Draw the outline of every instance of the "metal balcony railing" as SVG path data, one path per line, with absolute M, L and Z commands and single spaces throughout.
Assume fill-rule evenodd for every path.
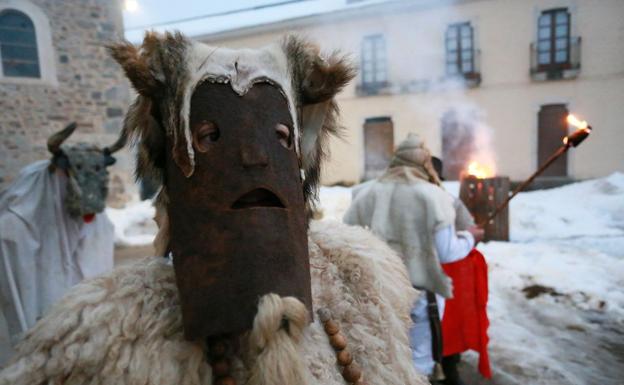
M 366 96 L 377 95 L 381 94 L 388 93 L 388 89 L 390 88 L 390 84 L 387 80 L 382 82 L 371 82 L 361 83 L 356 86 L 356 93 L 361 96 Z
M 548 60 L 539 61 L 539 52 L 537 48 L 537 43 L 530 44 L 530 71 L 531 77 L 535 80 L 545 80 L 568 79 L 577 77 L 580 71 L 581 65 L 581 37 L 571 37 L 568 48 L 567 56 L 567 60 L 563 61 L 556 61 L 554 55 L 549 52 L 549 56 Z
M 458 79 L 463 81 L 467 87 L 474 87 L 478 86 L 481 82 L 481 51 L 478 49 L 474 49 L 472 52 L 472 63 L 470 71 L 461 71 L 452 74 L 448 72 L 448 67 L 446 73 L 445 78 Z

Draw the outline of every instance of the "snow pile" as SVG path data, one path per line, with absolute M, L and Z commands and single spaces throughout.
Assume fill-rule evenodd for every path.
M 467 383 L 499 385 L 516 384 L 621 384 L 624 377 L 624 173 L 615 173 L 608 177 L 577 183 L 554 189 L 520 193 L 510 204 L 510 227 L 512 242 L 490 242 L 478 246 L 488 260 L 490 293 L 488 307 L 490 322 L 490 355 L 494 377 L 489 383 L 476 375 L 477 355 L 470 352 L 464 356 L 468 364 L 464 366 Z M 350 203 L 349 188 L 322 188 L 320 196 L 324 218 L 341 219 Z M 459 182 L 444 182 L 445 190 L 456 196 L 459 191 Z
M 329 219 L 338 221 L 342 221 L 344 214 L 349 207 L 351 202 L 351 188 L 335 186 L 337 187 L 321 187 L 319 194 L 319 204 L 317 209 L 322 216 L 322 219 Z
M 490 320 L 490 352 L 495 380 L 502 384 L 618 384 L 624 373 L 624 336 L 623 332 L 624 322 L 624 251 L 616 255 L 605 254 L 589 245 L 570 246 L 566 241 L 539 242 L 529 243 L 492 242 L 478 246 L 488 260 L 490 293 L 488 308 Z M 476 366 L 476 357 L 471 355 L 467 361 Z M 624 236 L 619 239 L 620 251 L 624 249 Z
M 624 373 L 624 173 L 614 173 L 608 177 L 574 184 L 554 189 L 521 193 L 511 203 L 510 219 L 511 243 L 492 242 L 478 246 L 489 263 L 490 298 L 488 308 L 491 323 L 490 332 L 490 351 L 496 384 L 621 384 Z M 476 356 L 468 355 L 470 365 L 476 365 Z
M 554 189 L 522 193 L 511 201 L 510 221 L 511 239 L 515 241 L 532 241 L 536 240 L 572 238 L 580 236 L 587 237 L 601 237 L 624 236 L 624 173 L 615 173 L 608 177 L 569 185 Z
M 135 200 L 127 204 L 124 208 L 118 209 L 107 207 L 106 213 L 115 227 L 115 245 L 120 246 L 137 246 L 151 244 L 157 231 L 157 227 L 153 219 L 155 214 L 155 210 L 150 200 L 140 201 Z
M 490 353 L 494 378 L 490 383 L 477 377 L 470 379 L 473 384 L 505 385 L 510 384 L 620 384 L 624 374 L 624 174 L 616 173 L 608 177 L 574 184 L 554 189 L 521 193 L 511 202 L 510 225 L 512 242 L 491 242 L 479 245 L 489 264 L 490 297 L 488 307 L 490 322 Z M 122 210 L 106 209 L 116 228 L 116 243 L 122 245 L 139 245 L 151 243 L 157 228 L 152 220 L 154 210 L 150 201 L 132 203 Z M 323 219 L 341 220 L 351 201 L 352 188 L 338 187 L 321 187 L 318 209 Z M 477 355 L 470 353 L 465 355 L 468 364 L 464 369 L 475 372 Z M 459 192 L 458 182 L 445 182 L 445 189 L 455 195 Z

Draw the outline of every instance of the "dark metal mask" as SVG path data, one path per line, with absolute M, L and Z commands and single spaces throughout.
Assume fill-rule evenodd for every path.
M 48 140 L 48 149 L 53 155 L 51 166 L 55 168 L 57 167 L 65 171 L 68 177 L 67 190 L 65 198 L 65 206 L 72 217 L 83 217 L 86 221 L 90 221 L 94 214 L 102 212 L 105 207 L 105 203 L 108 192 L 109 175 L 107 167 L 115 163 L 115 158 L 110 155 L 125 145 L 125 136 L 121 137 L 113 146 L 102 149 L 96 146 L 84 143 L 80 143 L 70 146 L 61 146 L 64 141 L 73 133 L 77 125 L 73 123 L 62 130 L 52 135 Z
M 195 152 L 195 171 L 188 179 L 172 158 L 172 143 L 168 139 L 165 178 L 169 196 L 170 244 L 180 294 L 186 338 L 192 340 L 204 337 L 243 331 L 251 328 L 259 297 L 268 293 L 297 297 L 311 309 L 311 294 L 307 239 L 307 223 L 299 160 L 294 148 L 293 123 L 286 99 L 278 87 L 265 83 L 257 83 L 241 96 L 227 84 L 218 84 L 207 81 L 200 84 L 192 95 L 190 117 L 192 141 Z
M 125 119 L 124 134 L 135 138 L 138 144 L 136 173 L 139 178 L 148 178 L 163 184 L 156 201 L 161 225 L 157 240 L 159 254 L 171 251 L 179 290 L 186 338 L 192 340 L 251 329 L 260 296 L 270 293 L 297 297 L 311 308 L 311 292 L 307 242 L 307 214 L 313 208 L 323 158 L 327 155 L 329 137 L 339 132 L 338 111 L 335 96 L 356 73 L 347 59 L 336 53 L 323 57 L 315 44 L 293 36 L 286 37 L 282 42 L 255 49 L 232 49 L 195 42 L 178 33 L 147 33 L 140 48 L 128 42 L 111 45 L 112 56 L 121 64 L 138 94 Z

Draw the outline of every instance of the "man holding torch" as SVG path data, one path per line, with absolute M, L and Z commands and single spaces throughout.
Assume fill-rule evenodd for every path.
M 444 305 L 444 299 L 452 296 L 451 282 L 442 269 L 441 264 L 462 260 L 483 237 L 483 230 L 475 226 L 459 232 L 455 230 L 455 210 L 452 196 L 441 188 L 440 179 L 433 166 L 430 152 L 421 139 L 413 132 L 399 145 L 387 170 L 381 177 L 355 192 L 352 204 L 343 219 L 346 223 L 370 228 L 372 232 L 383 239 L 403 257 L 413 286 L 426 292 L 414 304 L 411 314 L 414 325 L 410 332 L 412 355 L 415 366 L 435 382 L 444 378 L 441 365 L 442 353 L 440 320 Z

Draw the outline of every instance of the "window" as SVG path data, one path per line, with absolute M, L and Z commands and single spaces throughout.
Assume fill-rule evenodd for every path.
M 363 86 L 381 87 L 387 84 L 386 50 L 384 35 L 374 35 L 365 37 L 362 44 L 362 82 Z
M 541 67 L 562 67 L 570 62 L 570 15 L 567 9 L 555 9 L 544 11 L 540 16 L 538 22 L 537 63 Z
M 0 55 L 2 63 L 2 74 L 6 77 L 19 77 L 40 78 L 40 71 L 35 28 L 31 19 L 25 14 L 16 10 L 5 10 L 0 13 Z
M 450 25 L 447 29 L 445 38 L 446 48 L 446 73 L 450 76 L 472 74 L 476 72 L 475 69 L 473 34 L 473 29 L 469 22 Z

